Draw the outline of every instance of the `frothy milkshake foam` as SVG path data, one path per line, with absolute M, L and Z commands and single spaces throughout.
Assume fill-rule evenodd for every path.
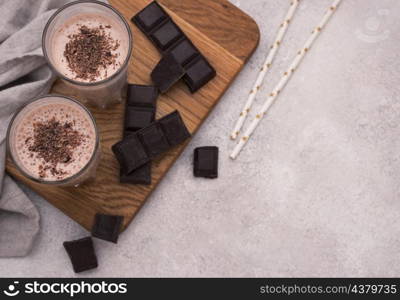
M 54 34 L 51 43 L 52 47 L 51 51 L 52 61 L 56 69 L 67 78 L 82 82 L 90 82 L 90 80 L 75 77 L 77 74 L 69 67 L 68 62 L 64 54 L 67 45 L 70 40 L 72 35 L 79 33 L 81 27 L 84 26 L 91 29 L 98 28 L 102 28 L 106 35 L 110 36 L 113 40 L 119 44 L 118 48 L 111 51 L 111 54 L 116 56 L 116 63 L 100 69 L 100 75 L 96 77 L 95 81 L 101 81 L 111 76 L 119 70 L 127 58 L 129 46 L 126 37 L 126 29 L 124 28 L 114 20 L 105 16 L 92 14 L 82 14 L 70 18 L 64 23 L 60 27 Z
M 14 129 L 11 130 L 10 137 L 10 146 L 15 154 L 17 162 L 26 173 L 33 177 L 49 181 L 56 181 L 71 177 L 76 174 L 86 166 L 94 153 L 96 144 L 96 131 L 92 120 L 89 114 L 80 106 L 73 102 L 63 98 L 49 97 L 40 103 L 34 102 L 23 109 L 14 121 Z M 59 173 L 54 175 L 50 170 L 45 172 L 43 177 L 43 167 L 49 164 L 36 153 L 32 151 L 32 145 L 35 133 L 35 124 L 41 123 L 46 124 L 52 120 L 58 121 L 61 125 L 70 124 L 72 125 L 71 129 L 76 131 L 82 138 L 79 145 L 73 149 L 71 159 L 65 163 L 58 163 L 56 167 Z

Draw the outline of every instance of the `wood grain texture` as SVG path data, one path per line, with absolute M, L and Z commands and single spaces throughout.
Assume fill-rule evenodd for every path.
M 217 71 L 217 77 L 195 94 L 191 94 L 185 85 L 181 82 L 176 85 L 166 94 L 158 97 L 157 118 L 178 109 L 191 133 L 195 133 L 215 105 L 258 45 L 259 37 L 258 27 L 253 20 L 226 0 L 161 0 L 159 1 L 175 21 L 208 59 Z M 94 215 L 99 212 L 124 216 L 124 229 L 128 225 L 187 144 L 176 147 L 152 164 L 152 186 L 122 184 L 118 183 L 119 169 L 118 164 L 111 150 L 111 146 L 121 139 L 124 104 L 118 104 L 110 109 L 104 110 L 90 108 L 95 117 L 100 133 L 102 156 L 96 179 L 77 188 L 64 188 L 41 185 L 28 180 L 19 173 L 9 160 L 6 169 L 12 176 L 25 183 L 55 206 L 87 229 L 91 228 Z M 132 55 L 128 71 L 128 79 L 129 83 L 150 84 L 150 73 L 159 60 L 160 55 L 151 43 L 133 24 L 129 21 L 134 37 Z M 127 20 L 148 4 L 151 0 L 110 0 L 111 4 L 122 13 Z M 57 81 L 54 86 L 52 92 L 66 95 L 75 96 L 61 81 Z

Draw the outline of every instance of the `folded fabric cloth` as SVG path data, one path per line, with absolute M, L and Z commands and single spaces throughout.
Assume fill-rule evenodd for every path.
M 34 97 L 48 93 L 55 78 L 46 63 L 42 53 L 41 44 L 42 32 L 47 21 L 57 8 L 65 4 L 71 0 L 18 0 L 8 1 L 0 0 L 0 194 L 0 257 L 7 257 L 24 256 L 29 253 L 39 230 L 39 222 L 40 218 L 37 210 L 30 200 L 11 178 L 5 175 L 6 144 L 5 140 L 7 127 L 14 112 L 23 104 Z

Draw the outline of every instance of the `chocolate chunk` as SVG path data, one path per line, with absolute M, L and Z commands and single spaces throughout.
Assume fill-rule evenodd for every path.
M 208 147 L 199 147 L 194 150 L 194 177 L 201 177 L 213 179 L 218 177 L 218 148 L 214 146 Z
M 206 84 L 216 76 L 216 72 L 214 68 L 209 64 L 205 58 L 201 56 L 200 58 L 192 63 L 186 67 L 186 73 L 183 78 L 192 93 L 196 92 L 198 90 Z
M 184 66 L 187 64 L 199 55 L 201 54 L 199 52 L 192 43 L 186 38 L 185 38 L 174 46 L 170 51 L 169 49 L 169 53 L 171 53 L 177 62 Z
M 119 234 L 120 232 L 123 221 L 123 217 L 114 215 L 96 214 L 94 222 L 92 229 L 92 236 L 97 238 L 115 243 L 117 243 Z
M 183 77 L 191 92 L 194 93 L 215 77 L 216 71 L 201 54 L 199 50 L 194 46 L 183 32 L 159 5 L 153 2 L 145 8 L 133 18 L 133 21 L 154 44 L 163 55 L 167 53 L 171 54 L 180 65 L 186 68 L 187 74 Z M 158 85 L 161 91 L 165 92 L 177 80 L 174 74 L 166 74 L 158 79 Z M 144 26 L 144 24 L 142 12 L 148 9 L 157 13 L 152 13 L 145 17 L 148 26 Z M 160 88 L 160 81 L 166 85 Z M 169 76 L 172 83 L 167 84 Z
M 162 118 L 158 121 L 161 127 L 170 146 L 174 146 L 180 144 L 191 136 L 180 115 L 180 114 L 176 111 Z
M 162 8 L 157 2 L 152 2 L 131 19 L 141 30 L 145 32 L 149 32 L 154 28 L 165 20 L 169 17 Z
M 180 39 L 184 37 L 183 33 L 179 28 L 172 20 L 168 20 L 152 32 L 149 36 L 150 38 L 156 45 L 161 51 L 165 51 Z
M 167 151 L 170 147 L 166 138 L 158 123 L 154 123 L 147 127 L 140 130 L 137 134 L 145 149 L 146 149 L 147 153 L 150 158 L 154 158 L 163 153 Z
M 144 148 L 141 142 L 138 138 L 136 134 L 132 134 L 125 138 L 123 140 L 112 146 L 112 149 L 116 157 L 120 164 L 121 170 L 126 174 L 130 173 L 139 167 L 150 161 L 149 157 L 146 153 Z
M 121 171 L 124 177 L 131 175 L 131 172 L 136 171 L 142 166 L 157 156 L 167 151 L 178 143 L 182 142 L 190 136 L 185 125 L 180 116 L 179 112 L 175 111 L 150 125 L 138 131 L 127 134 L 123 140 L 112 147 L 114 153 L 121 166 Z M 129 180 L 125 178 L 122 180 L 126 181 Z
M 155 111 L 153 108 L 131 107 L 128 106 L 126 109 L 125 120 L 125 128 L 126 130 L 135 131 L 147 126 L 153 122 L 155 117 Z
M 156 108 L 156 100 L 158 96 L 158 88 L 154 86 L 136 85 L 132 84 L 128 86 L 128 94 L 125 118 L 125 124 L 124 137 L 127 137 L 143 127 L 149 126 L 153 121 L 154 123 Z M 120 173 L 120 183 L 139 184 L 143 184 L 147 185 L 151 184 L 151 164 L 150 162 L 128 173 L 121 168 Z
M 151 164 L 150 162 L 138 168 L 132 172 L 128 174 L 124 174 L 121 169 L 120 176 L 120 183 L 129 184 L 137 184 L 150 185 L 151 183 Z
M 97 258 L 94 250 L 93 243 L 91 237 L 87 237 L 77 240 L 64 242 L 63 245 L 68 254 L 72 264 L 75 273 L 77 273 L 92 269 L 98 266 Z
M 157 87 L 153 86 L 152 86 L 130 84 L 128 85 L 127 104 L 129 106 L 138 106 L 143 107 L 156 108 L 156 101 L 159 94 Z
M 171 87 L 181 78 L 185 75 L 185 71 L 181 65 L 174 57 L 172 54 L 166 54 L 160 61 L 151 73 L 151 77 L 154 83 L 159 89 L 163 94 Z

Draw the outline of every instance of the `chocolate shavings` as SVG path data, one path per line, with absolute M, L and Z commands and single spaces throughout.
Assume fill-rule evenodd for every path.
M 68 164 L 73 161 L 73 152 L 84 140 L 84 135 L 73 129 L 73 122 L 68 122 L 62 123 L 54 118 L 44 122 L 37 122 L 33 124 L 34 128 L 33 138 L 26 139 L 25 143 L 28 147 L 28 151 L 35 153 L 37 157 L 43 159 L 45 163 L 44 165 L 39 165 L 39 177 L 43 178 L 47 177 L 47 171 L 50 171 L 50 174 L 60 179 L 67 173 L 57 167 L 59 163 Z
M 67 36 L 70 39 L 65 48 L 64 55 L 68 63 L 69 68 L 75 73 L 77 79 L 87 80 L 91 82 L 98 80 L 101 74 L 100 70 L 106 70 L 108 65 L 113 65 L 114 69 L 117 67 L 117 60 L 118 54 L 113 54 L 112 52 L 118 49 L 120 45 L 119 41 L 114 40 L 110 35 L 106 33 L 104 28 L 101 24 L 99 27 L 90 28 L 84 25 L 79 27 L 79 33 Z M 112 26 L 107 25 L 106 28 L 110 28 Z

